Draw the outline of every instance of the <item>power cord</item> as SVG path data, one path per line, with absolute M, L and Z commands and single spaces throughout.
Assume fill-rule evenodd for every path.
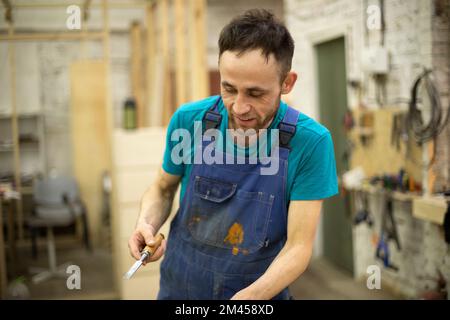
M 409 129 L 413 132 L 416 142 L 421 145 L 422 144 L 436 138 L 441 133 L 448 121 L 450 113 L 448 109 L 444 118 L 443 115 L 443 110 L 438 91 L 430 75 L 433 72 L 430 70 L 425 70 L 416 80 L 411 91 L 411 101 L 409 105 L 409 111 L 407 117 L 407 124 Z M 422 111 L 418 109 L 417 105 L 418 103 L 418 92 L 419 86 L 422 81 L 425 81 L 427 92 L 431 102 L 431 106 L 430 119 L 427 125 L 423 121 Z
M 423 167 L 428 168 L 434 163 L 436 152 L 437 137 L 438 137 L 448 123 L 450 112 L 450 105 L 444 118 L 444 112 L 441 103 L 439 93 L 431 77 L 432 70 L 425 69 L 418 77 L 415 81 L 411 91 L 411 99 L 408 112 L 406 116 L 406 126 L 413 135 L 417 143 L 421 145 L 433 139 L 433 149 L 432 156 L 428 163 Z M 422 112 L 418 107 L 418 94 L 419 86 L 423 80 L 425 83 L 426 89 L 431 102 L 430 119 L 428 123 L 424 124 Z M 410 154 L 408 150 L 406 154 Z M 417 164 L 414 160 L 413 162 Z

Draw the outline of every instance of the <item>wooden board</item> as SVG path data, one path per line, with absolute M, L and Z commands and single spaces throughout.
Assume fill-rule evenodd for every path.
M 189 17 L 189 38 L 188 43 L 192 44 L 190 52 L 191 97 L 189 98 L 192 100 L 197 100 L 202 99 L 209 95 L 208 67 L 207 64 L 206 31 L 206 0 L 189 0 L 189 7 L 190 12 Z
M 104 171 L 109 170 L 110 141 L 107 128 L 106 64 L 102 61 L 85 60 L 72 63 L 71 68 L 71 127 L 73 154 L 73 163 L 74 175 L 79 184 L 81 195 L 87 206 L 90 233 L 94 246 L 98 244 L 98 235 L 101 229 L 102 187 L 102 175 Z
M 175 70 L 176 78 L 176 106 L 178 107 L 182 104 L 186 102 L 186 88 L 185 67 L 186 63 L 185 58 L 186 54 L 185 45 L 186 38 L 185 40 L 185 1 L 181 0 L 175 0 L 174 4 L 175 18 L 175 48 L 176 66 Z
M 130 131 L 122 129 L 116 129 L 114 133 L 114 165 L 121 168 L 125 167 L 133 168 L 143 166 L 149 166 L 153 165 L 160 166 L 162 162 L 165 143 L 166 129 L 161 127 L 153 127 Z
M 156 15 L 155 11 L 156 9 L 156 4 L 152 3 L 147 5 L 146 10 L 146 53 L 145 57 L 146 63 L 146 107 L 144 111 L 144 120 L 143 122 L 145 127 L 150 126 L 153 112 L 152 108 L 153 104 L 153 94 L 154 96 L 153 88 L 155 85 L 155 74 L 156 48 L 156 44 L 155 27 L 154 22 Z
M 445 198 L 431 197 L 426 197 L 422 198 L 418 198 L 413 201 L 413 216 L 417 218 L 425 220 L 430 221 L 439 225 L 443 225 L 446 211 L 447 211 L 447 201 Z
M 397 174 L 401 168 L 405 168 L 406 171 L 414 177 L 415 181 L 422 181 L 422 168 L 420 164 L 422 157 L 422 150 L 411 140 L 411 152 L 410 156 L 406 157 L 406 146 L 402 143 L 398 151 L 391 143 L 391 136 L 393 116 L 400 111 L 399 109 L 389 108 L 372 111 L 374 117 L 373 136 L 367 140 L 367 144 L 364 146 L 360 139 L 356 127 L 351 133 L 351 140 L 355 145 L 351 156 L 350 167 L 354 168 L 358 166 L 362 166 L 366 176 L 386 174 Z M 359 114 L 356 110 L 353 117 L 358 120 Z M 415 162 L 419 163 L 419 165 L 414 163 Z
M 161 22 L 161 33 L 160 42 L 161 52 L 163 59 L 163 92 L 163 104 L 161 105 L 163 109 L 163 113 L 162 124 L 167 126 L 173 113 L 172 96 L 172 83 L 170 77 L 171 64 L 170 49 L 169 24 L 169 17 L 168 0 L 160 0 L 158 4 L 160 8 Z
M 144 98 L 145 94 L 144 89 L 144 76 L 142 60 L 142 32 L 141 25 L 137 22 L 132 24 L 130 32 L 131 34 L 131 83 L 133 96 L 136 102 L 136 124 L 138 128 L 143 127 L 143 121 L 145 117 L 144 112 Z
M 145 190 L 149 187 L 161 166 L 165 143 L 166 128 L 160 127 L 153 127 L 151 128 L 144 128 L 132 131 L 127 131 L 120 129 L 115 130 L 113 137 L 113 171 L 117 182 L 115 190 L 116 194 L 113 205 L 113 217 L 117 222 L 112 232 L 115 244 L 114 264 L 116 268 L 115 281 L 119 289 L 120 299 L 155 299 L 159 288 L 159 266 L 161 261 L 148 265 L 138 271 L 132 279 L 125 281 L 122 276 L 131 266 L 134 262 L 129 253 L 127 243 L 136 223 L 139 212 L 141 198 Z M 159 231 L 167 236 L 169 231 L 170 216 L 168 220 Z M 176 194 L 174 202 L 172 217 L 178 207 L 179 194 Z

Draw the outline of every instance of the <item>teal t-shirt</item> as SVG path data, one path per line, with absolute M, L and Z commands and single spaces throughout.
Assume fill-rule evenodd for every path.
M 300 112 L 296 132 L 290 143 L 291 149 L 288 159 L 288 171 L 286 200 L 315 200 L 327 198 L 337 194 L 338 190 L 336 168 L 333 143 L 330 132 L 323 126 L 311 118 Z M 163 162 L 163 168 L 167 173 L 181 176 L 180 203 L 184 195 L 192 168 L 192 164 L 174 162 L 171 156 L 173 148 L 183 140 L 181 139 L 172 139 L 172 134 L 175 129 L 184 129 L 190 132 L 190 137 L 194 137 L 195 121 L 202 121 L 204 114 L 213 105 L 219 96 L 212 96 L 205 99 L 180 106 L 172 117 L 167 130 L 166 145 Z M 224 136 L 228 125 L 228 115 L 221 99 L 218 105 L 218 110 L 222 116 L 222 121 L 219 129 Z M 286 113 L 287 106 L 282 100 L 277 113 L 268 130 L 276 128 Z

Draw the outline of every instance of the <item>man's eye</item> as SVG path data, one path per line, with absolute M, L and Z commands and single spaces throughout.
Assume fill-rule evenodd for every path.
M 228 87 L 226 87 L 224 88 L 226 92 L 231 93 L 236 93 L 236 90 L 232 88 Z
M 260 93 L 249 93 L 249 96 L 253 98 L 258 98 L 262 96 L 264 94 Z

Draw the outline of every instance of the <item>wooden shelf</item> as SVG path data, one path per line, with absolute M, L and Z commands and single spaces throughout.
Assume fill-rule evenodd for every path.
M 22 119 L 33 118 L 42 116 L 43 115 L 39 112 L 34 112 L 30 113 L 26 113 L 18 114 L 17 117 L 18 119 Z M 0 113 L 0 120 L 10 120 L 12 117 L 12 115 L 7 113 Z
M 410 202 L 416 199 L 418 199 L 422 197 L 423 196 L 419 193 L 406 192 L 394 191 L 387 190 L 381 187 L 374 186 L 370 185 L 363 185 L 362 188 L 358 189 L 354 189 L 354 191 L 361 191 L 366 192 L 372 194 L 390 194 L 393 199 L 399 201 L 406 202 Z
M 370 185 L 363 185 L 363 187 L 356 189 L 351 189 L 351 191 L 359 191 L 366 192 L 370 194 L 388 194 L 395 200 L 403 202 L 412 202 L 412 214 L 415 218 L 435 223 L 439 225 L 443 225 L 444 220 L 447 209 L 447 203 L 450 202 L 450 197 L 438 196 L 425 196 L 418 193 L 391 191 L 383 189 L 383 188 Z

